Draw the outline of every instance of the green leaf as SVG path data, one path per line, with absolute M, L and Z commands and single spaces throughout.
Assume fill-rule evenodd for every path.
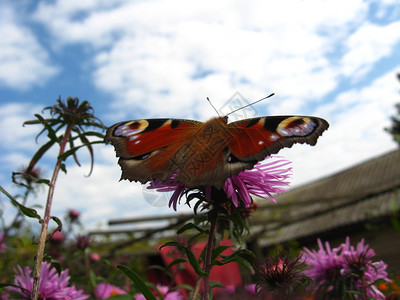
M 61 165 L 60 163 L 60 169 L 66 174 L 67 173 L 66 166 L 63 162 Z
M 60 140 L 57 136 L 55 131 L 53 130 L 49 124 L 49 121 L 54 121 L 54 119 L 50 119 L 48 120 L 44 119 L 41 115 L 37 114 L 34 114 L 39 120 L 41 123 L 45 128 L 48 132 L 48 137 L 52 140 L 56 142 L 59 142 Z
M 176 290 L 181 289 L 185 289 L 191 291 L 195 290 L 194 289 L 193 286 L 192 286 L 188 284 L 182 284 L 177 286 L 173 289 Z
M 18 288 L 22 291 L 28 293 L 26 294 L 30 294 L 30 291 L 20 286 L 14 284 L 8 283 L 0 283 L 0 289 L 3 288 L 10 286 Z
M 206 230 L 199 226 L 194 224 L 195 223 L 190 222 L 186 224 L 177 231 L 177 234 L 180 234 L 186 231 L 187 230 L 194 229 L 201 233 L 207 233 L 207 230 Z
M 63 161 L 65 161 L 67 157 L 73 154 L 78 150 L 83 147 L 86 147 L 86 145 L 80 145 L 78 146 L 73 147 L 75 148 L 70 149 L 59 156 L 59 160 L 60 159 Z M 102 141 L 94 141 L 89 143 L 92 145 L 93 144 L 105 143 Z
M 40 184 L 44 184 L 48 185 L 50 184 L 50 180 L 46 179 L 34 179 L 34 182 Z
M 52 216 L 51 215 L 51 219 L 56 222 L 58 226 L 54 232 L 57 231 L 61 231 L 63 226 L 61 221 L 58 217 Z
M 132 295 L 124 294 L 119 294 L 121 295 L 117 295 L 106 298 L 106 300 L 130 300 L 134 299 Z
M 165 269 L 165 271 L 167 271 L 173 266 L 177 264 L 188 262 L 188 260 L 187 259 L 179 258 L 177 259 L 176 259 L 169 264 Z
M 96 286 L 97 284 L 96 279 L 96 275 L 92 269 L 90 269 L 89 274 L 89 278 L 92 286 Z
M 52 267 L 54 267 L 59 275 L 61 274 L 62 270 L 60 262 L 52 259 L 51 260 L 50 262 Z
M 81 166 L 77 156 L 76 155 L 75 151 L 74 153 L 73 151 L 72 155 L 76 164 L 79 166 Z M 69 138 L 68 143 L 69 141 L 70 149 L 73 149 L 75 147 L 74 144 L 73 140 L 74 140 L 73 138 Z
M 223 288 L 226 287 L 221 283 L 217 281 L 210 281 L 210 287 L 212 288 L 216 287 Z
M 194 270 L 200 277 L 204 278 L 210 275 L 201 268 L 199 263 L 195 257 L 193 253 L 190 249 L 183 245 L 179 243 L 175 242 L 168 242 L 166 243 L 160 247 L 160 249 L 164 247 L 169 246 L 178 247 L 184 249 L 184 250 L 189 261 Z
M 134 283 L 135 285 L 141 293 L 145 296 L 146 300 L 157 300 L 150 290 L 147 286 L 144 280 L 135 272 L 127 267 L 122 265 L 118 265 L 117 268 L 124 272 Z
M 39 222 L 41 221 L 41 217 L 40 216 L 37 212 L 36 210 L 26 207 L 22 205 L 16 200 L 4 189 L 0 186 L 0 191 L 8 197 L 11 201 L 13 205 L 19 208 L 22 213 L 28 217 L 33 218 L 35 218 L 39 220 Z
M 39 148 L 39 150 L 35 153 L 30 162 L 28 168 L 28 170 L 34 168 L 36 164 L 47 151 L 48 150 L 53 146 L 55 142 L 54 140 L 51 140 Z
M 89 152 L 90 156 L 90 170 L 88 175 L 86 176 L 90 176 L 92 172 L 93 169 L 94 159 L 93 147 L 92 147 L 90 142 L 89 141 L 85 136 L 84 134 L 79 134 L 80 139 L 82 143 L 86 146 Z M 103 142 L 102 140 L 101 142 Z
M 247 267 L 249 264 L 246 262 L 250 262 L 255 256 L 252 252 L 246 249 L 239 249 L 230 255 L 221 260 L 216 260 L 211 263 L 211 265 L 216 265 L 221 266 L 231 262 L 236 262 L 241 264 Z
M 212 251 L 211 261 L 213 261 L 218 258 L 219 255 L 224 251 L 229 248 L 231 247 L 229 246 L 217 246 L 219 247 L 215 247 Z

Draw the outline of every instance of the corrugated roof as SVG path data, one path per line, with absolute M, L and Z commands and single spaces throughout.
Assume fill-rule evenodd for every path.
M 277 196 L 278 206 L 265 202 L 260 206 L 252 221 L 251 233 L 260 235 L 259 242 L 261 246 L 265 246 L 301 238 L 342 226 L 365 221 L 372 218 L 388 215 L 399 210 L 400 196 L 400 149 L 371 160 L 331 176 L 303 186 Z

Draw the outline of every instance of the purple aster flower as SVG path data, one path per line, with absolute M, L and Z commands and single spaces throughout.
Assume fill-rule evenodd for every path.
M 312 269 L 305 270 L 305 274 L 311 278 L 315 281 L 320 282 L 321 285 L 328 284 L 334 281 L 341 277 L 342 262 L 339 254 L 340 248 L 336 248 L 332 250 L 328 242 L 325 243 L 326 251 L 320 239 L 318 239 L 319 250 L 317 251 L 313 249 L 311 250 L 304 248 L 304 261 L 309 265 L 313 267 Z
M 39 288 L 39 299 L 66 300 L 70 299 L 79 300 L 84 300 L 90 297 L 84 293 L 83 290 L 77 290 L 74 285 L 68 286 L 70 277 L 67 269 L 58 274 L 55 268 L 52 268 L 50 263 L 46 262 L 43 262 L 41 268 L 41 278 Z M 21 299 L 31 299 L 33 287 L 33 278 L 31 275 L 31 271 L 30 267 L 25 267 L 23 270 L 18 264 L 16 272 L 18 272 L 14 279 L 14 284 L 19 286 L 25 290 L 14 287 L 8 287 L 8 290 L 13 291 L 19 294 L 24 298 Z
M 111 284 L 106 283 L 102 282 L 103 283 L 99 283 L 96 288 L 95 291 L 96 298 L 101 299 L 105 299 L 112 296 L 123 294 L 127 294 L 126 292 L 118 287 Z
M 158 285 L 157 284 L 157 289 L 156 298 L 157 296 L 161 296 L 160 300 L 161 299 L 166 300 L 183 300 L 183 297 L 179 291 L 170 291 L 170 288 L 166 286 Z M 146 298 L 141 294 L 134 294 L 135 300 L 146 300 Z
M 232 200 L 233 204 L 238 208 L 242 203 L 244 207 L 249 207 L 252 203 L 251 194 L 262 198 L 269 199 L 276 202 L 273 194 L 285 191 L 285 187 L 289 185 L 288 180 L 291 174 L 291 168 L 286 166 L 291 162 L 282 159 L 271 161 L 274 157 L 270 157 L 265 160 L 256 164 L 251 170 L 245 170 L 236 175 L 229 178 L 225 181 L 224 190 L 228 198 Z M 184 184 L 174 181 L 175 175 L 167 181 L 155 180 L 150 182 L 148 189 L 155 189 L 160 192 L 173 192 L 169 202 L 169 206 L 176 210 L 177 204 L 183 196 L 188 193 L 191 189 L 186 188 Z M 211 185 L 205 188 L 205 195 L 208 200 L 211 193 Z
M 376 262 L 372 262 L 371 258 L 375 256 L 375 253 L 373 249 L 369 248 L 369 245 L 364 245 L 364 238 L 358 243 L 356 248 L 350 245 L 350 239 L 348 236 L 345 243 L 341 245 L 343 266 L 341 273 L 344 276 L 354 277 L 356 275 L 354 284 L 357 289 L 361 290 L 368 286 L 366 290 L 368 297 L 375 299 L 385 299 L 385 297 L 373 284 L 376 280 L 381 279 L 386 281 L 390 281 L 387 277 L 388 273 L 386 271 L 387 265 L 382 261 Z
M 347 236 L 346 242 L 338 247 L 331 250 L 328 242 L 325 243 L 326 251 L 318 238 L 319 251 L 304 249 L 305 262 L 314 268 L 306 271 L 307 275 L 314 279 L 314 286 L 318 288 L 320 292 L 338 297 L 342 296 L 349 291 L 359 291 L 365 298 L 382 299 L 386 298 L 373 283 L 378 279 L 382 279 L 388 281 L 386 269 L 387 265 L 382 261 L 374 262 L 370 259 L 375 255 L 375 251 L 364 244 L 364 239 L 358 243 L 356 248 L 350 245 L 350 240 Z M 354 297 L 358 299 L 361 297 L 355 294 Z

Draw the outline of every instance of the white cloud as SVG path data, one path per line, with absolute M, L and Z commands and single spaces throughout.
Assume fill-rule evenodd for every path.
M 22 151 L 31 150 L 35 148 L 35 137 L 40 131 L 37 126 L 31 125 L 22 126 L 25 121 L 35 119 L 34 114 L 41 111 L 43 107 L 29 103 L 6 103 L 0 106 L 0 128 L 2 128 L 2 148 L 7 150 Z
M 14 89 L 24 90 L 36 85 L 42 85 L 50 78 L 58 72 L 58 68 L 50 64 L 49 54 L 43 47 L 29 28 L 20 24 L 15 16 L 16 14 L 10 6 L 0 5 L 0 86 L 2 86 Z
M 345 44 L 347 50 L 341 61 L 344 75 L 358 78 L 364 75 L 374 67 L 374 63 L 391 54 L 394 49 L 394 47 L 400 40 L 400 21 L 383 26 L 367 23 L 354 32 L 348 39 Z
M 224 1 L 217 2 L 165 1 L 137 2 L 133 3 L 117 2 L 107 5 L 101 2 L 97 6 L 92 2 L 84 6 L 76 6 L 60 1 L 51 4 L 41 3 L 35 15 L 35 19 L 46 25 L 60 43 L 82 43 L 101 50 L 94 55 L 95 60 L 94 80 L 97 87 L 113 95 L 119 101 L 112 104 L 113 115 L 134 115 L 138 107 L 149 116 L 173 116 L 188 117 L 195 114 L 202 119 L 209 115 L 204 110 L 189 112 L 191 108 L 209 95 L 219 107 L 237 90 L 251 99 L 257 99 L 273 91 L 284 98 L 303 99 L 314 99 L 321 98 L 336 87 L 339 70 L 325 56 L 332 52 L 337 42 L 347 35 L 352 27 L 362 23 L 367 13 L 368 5 L 362 1 L 302 1 L 272 2 L 258 1 L 247 4 Z M 201 76 L 201 72 L 208 72 L 208 76 Z M 313 79 L 318 77 L 318 85 Z
M 393 112 L 393 107 L 399 100 L 398 88 L 399 84 L 395 75 L 400 70 L 400 66 L 373 81 L 370 85 L 359 90 L 355 89 L 345 92 L 337 96 L 333 103 L 321 107 L 317 110 L 330 121 L 331 127 L 326 134 L 326 156 L 329 160 L 331 170 L 339 170 L 349 165 L 353 165 L 369 158 L 383 153 L 395 148 L 395 144 L 389 134 L 383 129 L 390 125 L 390 117 Z

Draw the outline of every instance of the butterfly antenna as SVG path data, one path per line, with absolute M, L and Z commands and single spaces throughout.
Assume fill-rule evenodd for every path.
M 216 112 L 219 117 L 220 115 L 216 109 L 213 105 L 209 98 L 208 97 L 206 98 L 209 103 Z
M 274 96 L 274 93 L 272 93 L 268 96 L 263 98 L 251 103 L 237 109 L 233 111 L 232 111 L 225 116 L 227 116 L 235 112 L 245 108 L 249 106 L 253 105 L 257 103 L 273 96 Z

